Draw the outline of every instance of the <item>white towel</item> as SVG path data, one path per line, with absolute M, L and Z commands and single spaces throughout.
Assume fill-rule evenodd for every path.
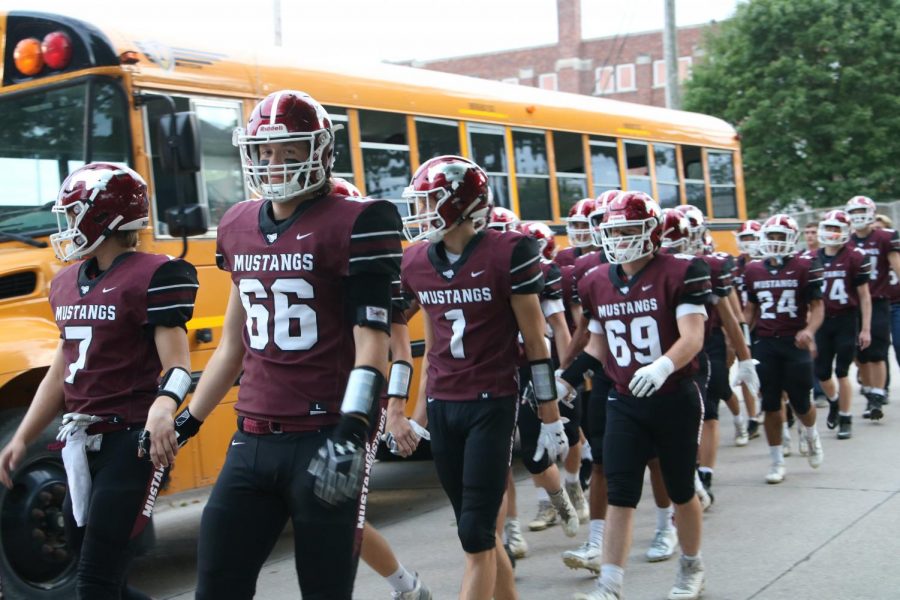
M 78 527 L 83 527 L 86 523 L 89 506 L 92 482 L 86 452 L 99 450 L 102 439 L 102 434 L 88 436 L 86 430 L 89 425 L 103 420 L 102 418 L 78 413 L 68 413 L 64 415 L 57 439 L 66 443 L 61 452 L 68 482 L 68 491 L 72 501 L 73 515 Z

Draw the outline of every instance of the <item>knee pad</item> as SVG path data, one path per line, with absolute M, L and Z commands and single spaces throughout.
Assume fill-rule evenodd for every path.
M 495 520 L 468 510 L 461 515 L 458 524 L 458 536 L 464 551 L 473 554 L 489 550 L 495 547 Z

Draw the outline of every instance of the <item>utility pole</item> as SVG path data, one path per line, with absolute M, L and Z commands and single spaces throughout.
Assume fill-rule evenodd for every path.
M 677 34 L 676 30 L 675 9 L 675 0 L 665 0 L 665 20 L 663 46 L 666 71 L 666 107 L 673 109 L 679 109 L 681 105 L 678 70 Z
M 280 47 L 282 44 L 281 10 L 281 0 L 273 0 L 274 33 L 274 45 Z

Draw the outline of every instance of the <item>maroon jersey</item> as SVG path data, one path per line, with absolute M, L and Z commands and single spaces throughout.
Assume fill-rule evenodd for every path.
M 890 252 L 900 252 L 900 237 L 896 231 L 891 229 L 873 229 L 866 237 L 860 238 L 855 233 L 851 235 L 848 244 L 852 247 L 860 248 L 869 258 L 871 267 L 870 272 L 870 290 L 873 299 L 889 298 L 890 294 L 889 286 L 890 286 L 889 273 L 892 271 L 888 257 Z
M 353 198 L 336 194 L 327 194 L 301 203 L 291 217 L 278 223 L 273 220 L 270 202 L 246 201 L 231 207 L 219 224 L 217 240 L 218 264 L 227 272 L 238 289 L 247 319 L 243 334 L 244 349 L 243 370 L 236 409 L 240 416 L 307 427 L 311 430 L 337 423 L 344 387 L 355 360 L 353 329 L 356 319 L 348 313 L 347 278 L 360 275 L 389 276 L 392 282 L 398 279 L 401 251 L 399 215 L 393 205 L 385 201 Z M 371 321 L 380 321 L 387 331 L 391 317 L 384 308 L 366 307 Z
M 833 316 L 857 309 L 859 305 L 858 286 L 868 283 L 870 279 L 871 262 L 862 250 L 845 244 L 834 257 L 827 255 L 823 249 L 819 249 L 816 254 L 823 267 L 823 298 L 826 316 Z
M 49 299 L 63 341 L 62 350 L 66 366 L 63 385 L 66 411 L 103 416 L 119 416 L 127 423 L 144 424 L 148 411 L 157 396 L 161 366 L 152 331 L 155 326 L 183 327 L 191 317 L 198 286 L 195 269 L 190 263 L 165 256 L 138 252 L 126 252 L 116 258 L 108 270 L 98 273 L 95 258 L 64 268 L 53 278 Z
M 575 285 L 573 276 L 574 270 L 574 265 L 567 265 L 565 266 L 560 266 L 561 284 L 561 290 L 565 313 L 566 320 L 570 333 L 573 333 L 575 328 L 571 314 L 571 310 L 573 305 L 574 287 Z
M 744 277 L 745 270 L 752 260 L 745 255 L 740 255 L 734 259 L 732 274 L 732 283 L 736 291 L 742 307 L 746 305 L 748 300 Z
M 891 269 L 889 276 L 889 297 L 892 304 L 896 303 L 900 303 L 900 279 L 895 272 Z
M 628 385 L 637 369 L 649 364 L 664 354 L 680 337 L 677 324 L 677 315 L 696 311 L 696 305 L 708 305 L 711 299 L 709 268 L 703 260 L 685 255 L 658 254 L 638 273 L 625 283 L 619 266 L 606 264 L 589 271 L 577 286 L 585 313 L 590 316 L 592 333 L 598 325 L 606 337 L 609 353 L 605 362 L 605 372 L 621 394 L 630 395 Z M 681 381 L 697 372 L 699 360 L 695 357 L 686 366 L 671 375 L 660 389 L 658 393 L 672 393 Z
M 401 278 L 406 293 L 414 296 L 427 314 L 433 337 L 429 350 L 426 393 L 428 397 L 452 401 L 464 401 L 516 395 L 518 391 L 516 366 L 518 325 L 510 304 L 512 294 L 540 294 L 543 288 L 539 251 L 535 240 L 517 233 L 486 230 L 474 236 L 457 261 L 448 262 L 443 243 L 413 245 L 404 253 Z
M 756 335 L 762 337 L 792 337 L 806 326 L 809 301 L 822 298 L 823 270 L 818 258 L 795 254 L 785 258 L 781 265 L 774 265 L 768 260 L 756 260 L 748 265 L 745 272 L 745 284 L 748 291 L 748 301 L 758 305 L 760 314 L 755 326 Z
M 577 259 L 582 256 L 593 251 L 586 248 L 570 246 L 558 251 L 554 261 L 557 265 L 561 267 L 574 265 Z
M 720 301 L 728 296 L 733 288 L 733 278 L 734 262 L 731 256 L 723 252 L 716 252 L 709 255 L 704 255 L 700 257 L 709 266 L 712 291 L 713 295 Z M 707 323 L 707 333 L 714 328 L 721 328 L 722 322 L 717 310 L 712 303 L 708 308 L 709 316 Z
M 579 283 L 589 271 L 595 268 L 608 263 L 605 253 L 599 250 L 583 254 L 579 256 L 575 263 L 572 278 L 574 302 L 580 304 L 581 302 L 578 292 Z

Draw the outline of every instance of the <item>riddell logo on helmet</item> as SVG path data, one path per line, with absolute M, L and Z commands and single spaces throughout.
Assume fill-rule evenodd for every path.
M 264 124 L 259 126 L 257 130 L 257 134 L 287 134 L 288 132 L 287 127 L 283 124 Z

